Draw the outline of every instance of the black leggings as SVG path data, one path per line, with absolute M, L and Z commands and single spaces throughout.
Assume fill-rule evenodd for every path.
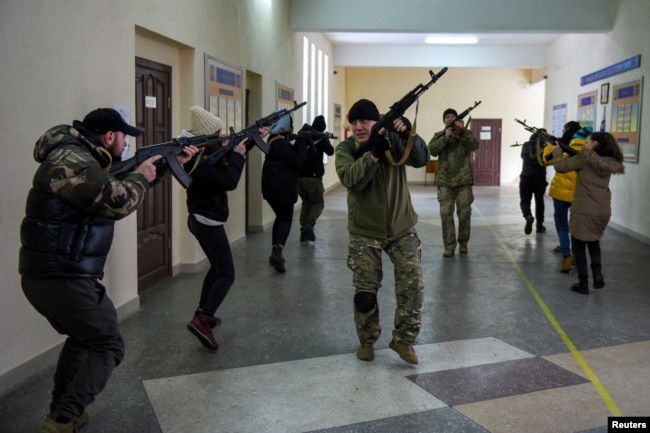
M 268 202 L 276 216 L 273 224 L 272 233 L 272 245 L 280 244 L 284 246 L 289 236 L 291 228 L 294 209 L 294 203 L 276 202 Z
M 588 279 L 588 272 L 586 252 L 588 246 L 592 270 L 600 272 L 601 268 L 601 252 L 599 240 L 593 241 L 582 241 L 572 236 L 571 238 L 574 255 L 575 255 L 576 267 L 579 279 Z

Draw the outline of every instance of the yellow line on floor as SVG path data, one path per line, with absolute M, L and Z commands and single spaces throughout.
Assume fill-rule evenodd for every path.
M 498 243 L 510 259 L 515 269 L 537 302 L 549 321 L 566 345 L 601 397 L 603 401 L 609 409 L 613 416 L 623 416 L 616 403 L 592 369 L 555 318 L 553 314 L 547 306 L 538 292 L 528 278 L 485 216 L 481 212 L 475 205 L 473 207 L 485 222 Z

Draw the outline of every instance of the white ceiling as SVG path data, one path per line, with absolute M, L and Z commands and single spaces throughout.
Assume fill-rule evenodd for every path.
M 613 29 L 615 0 L 458 0 L 451 2 L 443 0 L 298 0 L 291 0 L 291 26 L 295 31 L 323 33 L 334 45 L 334 66 L 384 66 L 429 67 L 433 66 L 468 67 L 510 67 L 543 68 L 547 65 L 546 59 L 548 46 L 566 34 L 586 34 L 605 33 Z M 424 38 L 435 34 L 476 36 L 479 42 L 474 45 L 425 45 Z

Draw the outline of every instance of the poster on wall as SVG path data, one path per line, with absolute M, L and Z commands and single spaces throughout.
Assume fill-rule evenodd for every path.
M 567 104 L 565 103 L 563 104 L 555 105 L 552 110 L 553 116 L 553 122 L 552 129 L 554 137 L 562 137 L 564 125 L 567 123 Z
M 342 126 L 342 106 L 339 104 L 335 103 L 333 104 L 334 122 L 333 128 L 332 130 L 334 135 L 340 137 L 342 132 L 341 128 Z
M 633 81 L 613 86 L 611 102 L 612 102 L 611 113 L 611 133 L 617 141 L 623 153 L 625 161 L 630 162 L 638 163 L 639 155 L 639 148 L 642 90 L 643 78 Z
M 276 107 L 278 110 L 285 109 L 290 109 L 294 107 L 294 89 L 284 85 L 277 83 L 276 94 Z
M 224 123 L 224 129 L 227 130 L 231 127 L 236 131 L 243 129 L 242 105 L 243 93 L 242 68 L 231 65 L 205 53 L 205 108 L 212 113 L 218 116 Z
M 588 93 L 582 94 L 578 96 L 578 105 L 577 120 L 583 127 L 587 126 L 591 126 L 595 131 L 597 100 L 597 90 Z

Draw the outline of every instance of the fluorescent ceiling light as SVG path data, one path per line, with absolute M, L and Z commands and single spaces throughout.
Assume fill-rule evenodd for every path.
M 425 43 L 430 44 L 476 44 L 479 40 L 474 36 L 430 36 L 425 39 Z

